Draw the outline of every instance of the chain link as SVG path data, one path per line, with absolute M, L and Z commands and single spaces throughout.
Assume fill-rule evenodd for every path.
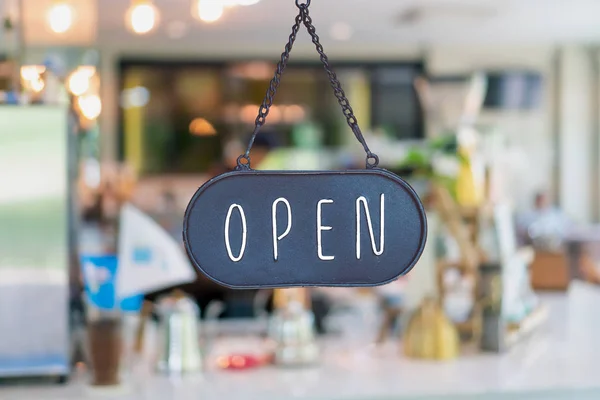
M 259 110 L 258 115 L 255 121 L 255 128 L 252 135 L 245 153 L 238 157 L 237 164 L 239 169 L 250 169 L 250 152 L 256 137 L 260 129 L 265 123 L 281 80 L 281 77 L 287 65 L 292 48 L 295 41 L 301 24 L 303 23 L 311 37 L 330 82 L 332 88 L 348 124 L 356 138 L 362 145 L 367 155 L 366 166 L 368 169 L 377 167 L 379 163 L 379 159 L 377 155 L 371 152 L 361 131 L 356 117 L 337 76 L 330 65 L 329 60 L 321 44 L 308 9 L 312 0 L 305 0 L 306 2 L 302 4 L 301 0 L 296 0 L 296 5 L 299 9 L 299 13 L 296 17 L 290 36 L 280 60 L 277 65 L 274 77 L 270 82 L 269 86 Z
M 323 47 L 320 43 L 320 39 L 316 32 L 316 29 L 309 14 L 308 7 L 301 8 L 304 14 L 303 22 L 320 57 L 320 59 L 328 76 L 336 97 L 349 126 L 357 139 L 362 145 L 367 155 L 367 169 L 378 165 L 379 161 L 378 157 L 371 152 L 361 131 L 356 117 L 337 76 L 330 65 L 329 60 L 324 51 Z M 372 163 L 370 160 L 374 160 Z

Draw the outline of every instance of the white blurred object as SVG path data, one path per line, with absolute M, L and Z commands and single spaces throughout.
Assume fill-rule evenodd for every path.
M 306 310 L 302 303 L 295 301 L 291 301 L 282 308 L 276 311 L 272 316 L 269 322 L 268 335 L 276 345 L 274 353 L 274 361 L 277 365 L 290 366 L 310 365 L 316 363 L 319 357 L 319 349 L 315 341 L 314 322 L 314 316 L 312 311 Z
M 101 167 L 99 161 L 95 159 L 90 158 L 85 160 L 83 164 L 83 178 L 84 182 L 87 187 L 95 189 L 99 187 L 101 183 Z
M 123 90 L 121 97 L 121 106 L 126 109 L 135 108 L 140 108 L 146 106 L 150 100 L 150 93 L 148 89 L 141 86 L 137 86 L 132 88 Z
M 530 260 L 518 248 L 516 238 L 516 229 L 514 225 L 513 210 L 509 204 L 500 204 L 494 207 L 494 221 L 498 244 L 500 261 L 502 265 L 502 304 L 503 316 L 507 321 L 514 322 L 519 322 L 529 314 L 537 306 L 538 302 L 537 295 L 533 292 L 529 275 L 528 266 Z
M 481 72 L 474 73 L 470 80 L 465 98 L 461 119 L 461 123 L 464 124 L 471 125 L 475 123 L 482 109 L 487 91 L 487 78 L 485 74 Z
M 148 372 L 154 372 L 153 367 L 158 355 L 156 343 L 158 343 L 158 338 L 157 325 L 155 321 L 151 319 L 141 321 L 140 313 L 126 313 L 122 316 L 123 332 L 123 343 L 124 361 L 129 370 L 139 370 L 140 373 L 147 374 Z M 140 323 L 143 323 L 143 331 L 141 347 L 141 353 L 136 352 L 135 347 Z M 147 370 L 152 368 L 152 371 Z
M 196 18 L 203 22 L 210 23 L 216 22 L 223 16 L 225 5 L 225 1 L 211 0 L 194 0 L 192 3 L 192 15 Z
M 117 296 L 121 298 L 141 293 L 146 293 L 194 281 L 196 275 L 181 246 L 173 237 L 149 217 L 130 204 L 125 204 L 121 210 L 119 240 L 119 270 L 116 281 L 116 288 Z
M 102 103 L 100 97 L 97 95 L 85 95 L 78 98 L 77 103 L 80 111 L 83 116 L 87 119 L 91 121 L 97 119 L 101 113 L 102 109 Z
M 47 18 L 50 29 L 55 33 L 60 34 L 67 32 L 72 26 L 74 21 L 75 14 L 74 10 L 72 6 L 69 2 L 65 1 L 56 1 L 50 8 L 48 11 Z
M 440 135 L 448 129 L 454 129 L 458 126 L 472 126 L 479 117 L 485 97 L 487 86 L 487 77 L 482 73 L 474 73 L 470 79 L 466 79 L 459 82 L 433 79 L 429 80 L 420 77 L 416 79 L 414 85 L 419 97 L 422 106 L 426 114 L 426 123 L 427 137 L 435 137 Z
M 470 315 L 474 305 L 472 293 L 464 292 L 456 293 L 447 294 L 444 299 L 444 311 L 450 320 L 455 323 L 461 323 L 467 321 Z
M 435 210 L 431 209 L 427 211 L 427 242 L 424 250 L 419 260 L 413 269 L 408 273 L 407 277 L 411 282 L 406 286 L 404 304 L 405 308 L 410 311 L 416 309 L 427 297 L 434 297 L 438 294 L 437 269 L 438 252 L 436 244 L 442 225 L 439 217 Z
M 344 22 L 338 22 L 331 26 L 330 33 L 331 37 L 335 40 L 341 41 L 345 41 L 350 40 L 353 34 L 352 27 L 348 24 Z
M 159 14 L 158 10 L 150 0 L 133 0 L 131 5 L 126 14 L 126 25 L 131 31 L 137 34 L 146 34 L 155 29 L 158 24 Z
M 76 96 L 80 96 L 86 93 L 90 87 L 91 79 L 96 73 L 96 68 L 92 66 L 81 66 L 69 75 L 67 82 L 67 85 L 71 93 Z
M 445 248 L 445 252 L 446 252 L 444 257 L 447 262 L 453 263 L 457 263 L 461 261 L 462 257 L 459 245 L 455 238 L 444 228 L 443 239 Z
M 199 342 L 199 333 L 200 329 L 199 322 L 200 313 L 195 301 L 181 293 L 175 293 L 159 300 L 157 308 L 160 314 L 159 339 L 160 344 L 158 364 L 159 371 L 166 373 L 192 373 L 199 372 L 202 367 L 202 360 Z
M 433 157 L 432 162 L 433 169 L 436 175 L 444 176 L 449 177 L 457 177 L 460 169 L 460 163 L 458 159 L 454 156 L 450 156 L 443 154 L 438 154 Z
M 453 322 L 458 323 L 465 322 L 469 317 L 474 305 L 473 293 L 474 285 L 474 280 L 467 276 L 463 276 L 458 269 L 449 269 L 444 273 L 443 280 L 445 289 L 445 293 L 443 307 L 446 314 Z

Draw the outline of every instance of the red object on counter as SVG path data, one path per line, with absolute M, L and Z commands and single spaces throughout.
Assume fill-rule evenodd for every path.
M 238 370 L 243 370 L 255 368 L 262 366 L 270 362 L 270 357 L 262 355 L 240 354 L 233 354 L 225 356 L 218 357 L 216 361 L 218 367 L 223 369 Z

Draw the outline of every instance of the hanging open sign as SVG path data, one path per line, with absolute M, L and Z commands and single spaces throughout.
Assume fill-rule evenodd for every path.
M 221 175 L 200 188 L 193 198 L 185 215 L 184 239 L 188 253 L 195 266 L 218 283 L 235 288 L 306 286 L 373 286 L 386 283 L 409 271 L 419 258 L 425 242 L 426 222 L 424 211 L 415 192 L 401 179 L 385 170 L 374 169 L 340 172 L 275 172 L 241 171 Z
M 295 0 L 299 11 L 287 45 L 260 108 L 247 150 L 238 159 L 237 171 L 221 175 L 208 182 L 197 191 L 186 210 L 183 235 L 187 252 L 193 264 L 206 275 L 222 285 L 234 288 L 254 288 L 308 286 L 374 286 L 387 283 L 408 272 L 418 260 L 424 248 L 426 237 L 426 219 L 422 204 L 413 189 L 399 177 L 378 167 L 379 157 L 370 151 L 339 81 L 330 66 L 309 15 L 310 0 Z M 305 25 L 315 45 L 348 124 L 366 152 L 366 170 L 306 172 L 262 172 L 251 170 L 250 151 L 260 128 L 264 125 L 301 24 Z

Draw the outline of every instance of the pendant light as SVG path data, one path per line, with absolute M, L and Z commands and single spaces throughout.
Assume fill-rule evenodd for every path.
M 226 0 L 192 0 L 192 15 L 197 19 L 203 22 L 210 23 L 218 21 L 222 16 L 224 12 L 224 9 L 228 4 Z
M 151 0 L 132 0 L 131 5 L 126 14 L 126 24 L 129 30 L 130 30 L 134 33 L 142 35 L 149 33 L 155 29 L 158 24 L 159 16 L 158 10 L 154 5 Z
M 70 2 L 65 0 L 57 0 L 52 3 L 47 13 L 47 22 L 49 27 L 54 33 L 61 34 L 67 32 L 72 26 L 74 22 L 75 14 L 74 8 Z
M 80 96 L 86 93 L 90 88 L 92 79 L 96 73 L 96 68 L 92 66 L 79 66 L 75 71 L 71 73 L 67 79 L 67 88 L 72 94 L 76 96 Z
M 101 113 L 102 109 L 102 103 L 100 97 L 97 95 L 93 94 L 91 95 L 87 95 L 81 96 L 77 98 L 77 105 L 81 113 L 87 120 L 92 121 L 97 119 Z

